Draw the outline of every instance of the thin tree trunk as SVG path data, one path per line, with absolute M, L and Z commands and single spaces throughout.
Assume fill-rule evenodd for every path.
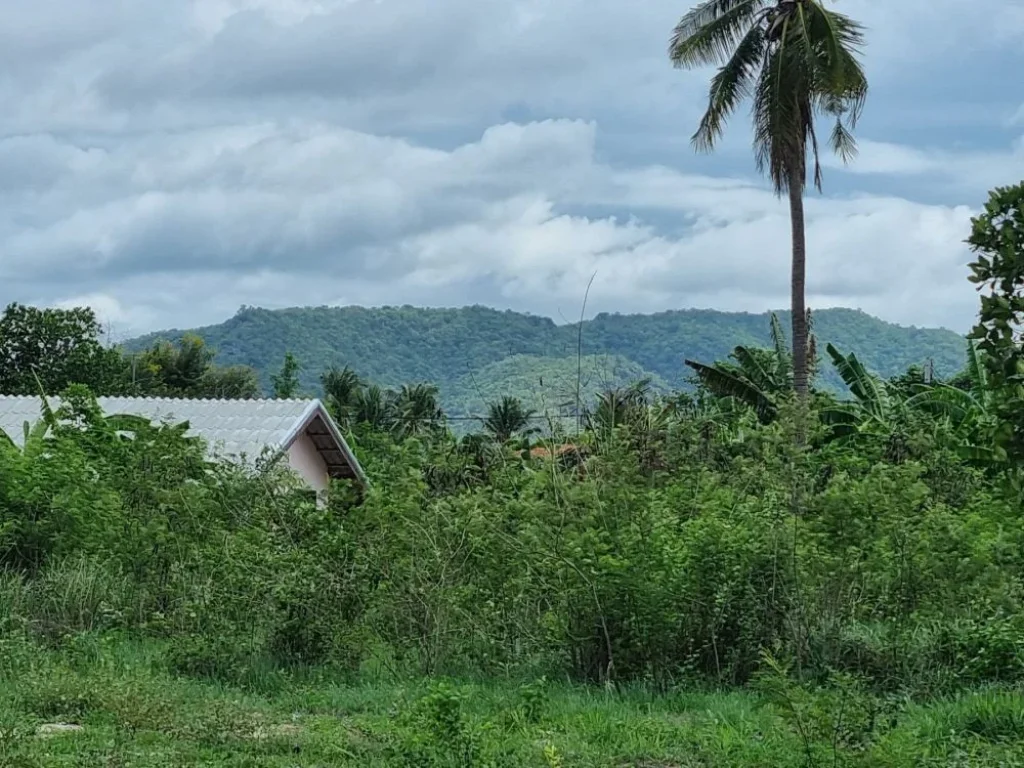
M 808 330 L 805 300 L 806 262 L 806 248 L 803 197 L 803 188 L 798 174 L 793 174 L 789 188 L 789 195 L 792 237 L 791 307 L 792 313 L 793 374 L 793 386 L 798 399 L 802 403 L 806 401 L 809 387 L 808 360 Z
M 809 378 L 808 355 L 808 326 L 805 299 L 806 265 L 806 250 L 803 193 L 803 173 L 797 172 L 790 176 L 789 193 L 792 239 L 791 295 L 793 362 L 793 385 L 796 396 L 796 410 L 795 441 L 798 448 L 802 448 L 806 443 Z

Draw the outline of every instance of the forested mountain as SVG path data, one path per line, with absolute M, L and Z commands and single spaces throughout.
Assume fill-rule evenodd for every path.
M 625 375 L 647 375 L 666 387 L 684 387 L 691 372 L 683 363 L 684 358 L 710 362 L 725 358 L 736 345 L 768 345 L 769 315 L 701 310 L 679 310 L 646 315 L 601 314 L 582 324 L 557 324 L 548 318 L 476 306 L 454 309 L 403 307 L 364 308 L 351 306 L 269 310 L 245 307 L 224 323 L 192 330 L 217 351 L 217 363 L 250 365 L 257 370 L 265 387 L 289 350 L 299 360 L 302 386 L 311 393 L 319 390 L 318 376 L 328 366 L 349 366 L 366 379 L 391 387 L 421 380 L 439 385 L 446 407 L 457 413 L 470 412 L 486 398 L 515 393 L 532 402 L 560 397 L 568 375 L 574 375 L 578 338 L 587 361 L 585 377 L 596 382 L 601 376 L 617 382 Z M 903 327 L 887 323 L 856 310 L 830 309 L 815 313 L 813 320 L 819 351 L 829 342 L 845 352 L 855 352 L 867 367 L 886 377 L 932 360 L 938 375 L 951 375 L 963 367 L 964 339 L 951 331 Z M 128 349 L 139 349 L 159 338 L 178 340 L 186 331 L 172 330 L 127 342 Z M 830 365 L 821 362 L 821 382 L 827 386 L 839 383 Z M 783 327 L 788 327 L 788 313 L 782 313 Z

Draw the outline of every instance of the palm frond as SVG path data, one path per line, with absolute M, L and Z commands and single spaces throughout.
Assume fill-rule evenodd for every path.
M 669 56 L 675 66 L 681 68 L 695 67 L 710 64 L 723 64 L 731 58 L 734 50 L 743 38 L 751 25 L 756 23 L 756 16 L 764 0 L 716 0 L 703 4 L 707 9 L 703 14 L 700 6 L 682 19 L 673 31 L 669 46 Z
M 700 381 L 710 392 L 720 397 L 732 397 L 745 403 L 754 409 L 762 419 L 769 419 L 777 413 L 777 408 L 774 402 L 751 382 L 723 370 L 715 366 L 710 366 L 691 360 L 685 360 L 685 364 L 695 371 Z
M 704 28 L 713 27 L 723 18 L 727 18 L 736 13 L 738 9 L 750 8 L 751 16 L 761 10 L 766 4 L 768 0 L 704 0 L 685 14 L 674 29 L 670 45 L 670 55 L 675 58 L 673 54 L 680 42 L 699 36 Z
M 725 124 L 742 99 L 750 95 L 757 74 L 763 60 L 766 43 L 764 31 L 758 25 L 750 28 L 736 47 L 732 55 L 711 80 L 708 106 L 691 141 L 699 151 L 711 150 L 724 131 Z
M 819 1 L 800 3 L 798 14 L 804 34 L 808 69 L 814 75 L 814 89 L 816 93 L 836 99 L 834 104 L 841 105 L 841 113 L 849 114 L 854 125 L 861 112 L 867 96 L 867 80 L 857 56 L 864 44 L 863 28 L 850 18 L 825 8 Z
M 786 41 L 791 38 L 790 23 L 787 19 L 783 22 L 782 39 L 777 46 L 769 50 L 753 95 L 754 149 L 756 168 L 771 180 L 776 193 L 781 194 L 795 181 L 802 186 L 805 182 L 805 162 L 804 157 L 807 135 L 807 120 L 811 115 L 809 107 L 809 84 L 797 52 Z
M 863 34 L 860 26 L 846 16 L 828 10 L 816 2 L 800 4 L 799 15 L 804 33 L 802 39 L 808 70 L 813 78 L 814 107 L 836 118 L 830 138 L 831 149 L 846 163 L 856 155 L 856 141 L 844 121 L 848 120 L 851 127 L 856 125 L 867 98 L 867 79 L 855 54 L 863 44 Z

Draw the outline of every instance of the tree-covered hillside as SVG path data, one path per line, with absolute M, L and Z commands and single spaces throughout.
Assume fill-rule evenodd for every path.
M 708 310 L 680 310 L 647 315 L 601 314 L 581 325 L 559 325 L 547 318 L 477 306 L 454 309 L 404 307 L 339 307 L 295 308 L 275 311 L 245 307 L 223 324 L 194 329 L 217 353 L 217 363 L 254 366 L 268 391 L 270 375 L 280 367 L 286 352 L 292 352 L 301 364 L 300 378 L 305 390 L 317 392 L 319 374 L 330 365 L 350 366 L 364 378 L 390 387 L 421 380 L 438 384 L 446 406 L 456 412 L 476 399 L 474 390 L 503 386 L 492 376 L 508 373 L 504 367 L 487 367 L 517 356 L 576 359 L 578 332 L 582 337 L 583 355 L 614 356 L 637 364 L 637 371 L 660 377 L 669 386 L 683 386 L 691 373 L 683 364 L 684 358 L 710 362 L 724 359 L 736 344 L 767 345 L 770 325 L 767 314 L 731 313 Z M 855 310 L 829 309 L 814 314 L 814 329 L 820 351 L 828 341 L 845 352 L 854 352 L 870 369 L 889 377 L 931 359 L 938 375 L 951 375 L 963 366 L 964 339 L 951 331 L 896 326 Z M 175 340 L 185 332 L 173 330 L 131 341 L 125 346 L 138 350 L 158 337 Z M 824 385 L 839 384 L 834 372 L 824 361 L 820 367 Z M 788 327 L 787 313 L 780 314 L 784 327 Z
M 591 403 L 599 392 L 625 387 L 641 379 L 650 379 L 652 392 L 664 393 L 672 389 L 664 379 L 625 357 L 616 355 L 586 355 L 579 359 L 570 356 L 550 357 L 531 355 L 516 355 L 485 366 L 457 382 L 448 398 L 452 412 L 459 414 L 485 414 L 488 406 L 506 396 L 516 397 L 539 416 L 553 416 L 574 412 L 578 380 L 580 401 L 584 406 Z

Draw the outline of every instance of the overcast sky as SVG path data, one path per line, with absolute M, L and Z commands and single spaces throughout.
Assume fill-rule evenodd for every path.
M 788 305 L 788 210 L 754 173 L 746 109 L 738 114 L 718 154 L 698 157 L 688 143 L 705 102 L 707 72 L 674 71 L 667 59 L 666 42 L 687 0 L 36 0 L 8 3 L 0 35 L 0 300 L 53 305 L 91 304 L 117 335 L 221 321 L 243 304 L 271 307 L 330 304 L 457 306 L 474 302 L 561 317 L 576 316 L 588 281 L 595 274 L 589 310 L 630 312 L 695 307 L 758 311 Z M 862 154 L 848 170 L 830 161 L 823 194 L 808 199 L 809 301 L 816 307 L 848 305 L 899 323 L 968 329 L 978 298 L 966 278 L 968 223 L 991 187 L 1024 179 L 1024 3 L 1020 0 L 840 0 L 835 6 L 865 23 L 871 96 L 858 131 Z

